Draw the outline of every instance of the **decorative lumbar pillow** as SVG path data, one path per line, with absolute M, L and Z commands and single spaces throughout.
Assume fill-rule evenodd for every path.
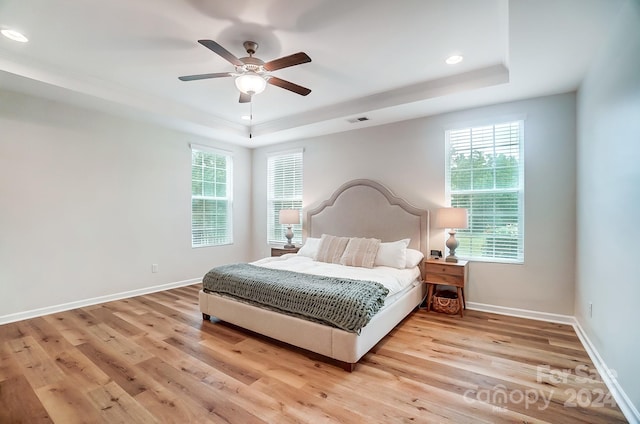
M 420 251 L 413 249 L 407 248 L 406 251 L 406 262 L 405 267 L 408 268 L 413 268 L 419 265 L 419 264 L 422 260 L 424 258 L 424 254 Z
M 349 237 L 340 237 L 322 234 L 321 239 L 315 259 L 317 261 L 331 263 L 339 263 L 343 253 L 349 240 Z
M 400 269 L 404 269 L 406 266 L 406 252 L 410 239 L 404 239 L 394 242 L 381 243 L 378 250 L 374 264 L 376 266 L 386 266 Z
M 348 243 L 341 257 L 340 262 L 342 265 L 359 267 L 373 268 L 377 252 L 381 241 L 379 239 L 367 238 L 351 238 Z
M 317 254 L 321 239 L 317 238 L 307 237 L 304 244 L 297 253 L 299 255 L 308 257 L 315 258 Z

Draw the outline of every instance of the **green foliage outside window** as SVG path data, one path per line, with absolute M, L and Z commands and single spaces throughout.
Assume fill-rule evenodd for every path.
M 231 200 L 229 195 L 230 173 L 230 157 L 226 155 L 196 150 L 192 150 L 192 246 L 196 247 L 227 244 L 231 242 L 232 238 L 230 215 Z

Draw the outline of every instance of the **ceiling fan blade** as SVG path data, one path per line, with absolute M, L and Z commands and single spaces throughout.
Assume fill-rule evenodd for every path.
M 203 74 L 186 76 L 182 76 L 178 77 L 181 81 L 188 81 L 206 79 L 213 78 L 228 77 L 232 76 L 232 74 L 227 72 L 223 73 L 215 73 Z
M 252 96 L 241 92 L 240 95 L 239 99 L 239 103 L 250 103 L 252 99 Z
M 303 52 L 299 52 L 294 54 L 270 61 L 264 64 L 264 68 L 268 71 L 272 71 L 301 64 L 311 62 L 311 58 L 307 54 Z
M 304 96 L 308 95 L 312 91 L 309 89 L 301 86 L 285 80 L 272 76 L 266 81 L 271 84 L 285 89 Z
M 220 56 L 231 63 L 236 66 L 242 66 L 245 64 L 238 59 L 238 58 L 228 51 L 223 47 L 214 41 L 210 40 L 202 40 L 198 40 L 198 42 Z

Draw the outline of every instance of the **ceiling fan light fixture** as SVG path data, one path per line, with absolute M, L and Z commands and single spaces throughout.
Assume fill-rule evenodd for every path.
M 260 94 L 265 90 L 267 82 L 263 77 L 253 72 L 248 72 L 244 74 L 239 76 L 235 80 L 235 84 L 239 91 L 245 94 L 252 95 Z

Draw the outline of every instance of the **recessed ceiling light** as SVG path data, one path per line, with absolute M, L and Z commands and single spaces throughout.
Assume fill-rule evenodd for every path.
M 25 43 L 29 41 L 28 38 L 21 33 L 17 31 L 9 29 L 4 29 L 0 31 L 4 36 L 14 41 L 21 42 Z
M 458 64 L 459 63 L 463 61 L 463 56 L 459 55 L 453 55 L 449 57 L 448 57 L 445 62 L 450 65 Z
M 246 120 L 250 120 L 251 116 L 250 118 L 250 115 L 245 115 L 241 116 L 241 119 Z

